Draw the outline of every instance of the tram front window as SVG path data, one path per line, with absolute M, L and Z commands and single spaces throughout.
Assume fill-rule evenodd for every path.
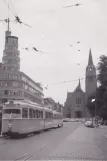
M 4 114 L 9 114 L 13 113 L 14 114 L 20 114 L 21 113 L 20 109 L 4 109 Z

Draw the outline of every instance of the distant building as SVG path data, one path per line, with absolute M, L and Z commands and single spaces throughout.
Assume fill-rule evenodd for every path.
M 63 114 L 67 117 L 74 117 L 72 118 L 77 117 L 84 117 L 85 113 L 85 94 L 81 88 L 80 81 L 79 79 L 79 83 L 78 85 L 74 91 L 75 92 L 70 93 L 69 91 L 67 94 L 67 99 L 65 103 L 65 107 L 64 110 L 65 114 Z
M 45 107 L 50 109 L 53 110 L 54 110 L 55 106 L 55 102 L 52 98 L 48 97 L 50 98 L 44 98 L 44 105 Z
M 42 104 L 43 102 L 44 97 L 43 93 L 43 89 L 40 84 L 34 81 L 28 76 L 24 73 L 20 71 L 20 53 L 18 49 L 18 38 L 14 36 L 11 36 L 11 31 L 8 29 L 5 34 L 5 48 L 3 52 L 2 64 L 1 62 L 0 65 L 0 102 L 1 108 L 3 103 L 11 99 L 27 99 L 34 102 L 39 103 L 37 104 Z
M 63 112 L 63 105 L 62 105 L 58 102 L 57 104 L 52 98 L 48 97 L 50 98 L 44 98 L 44 105 L 45 107 L 53 110 L 59 112 Z
M 96 69 L 93 63 L 91 51 L 91 50 L 90 48 L 89 57 L 88 64 L 86 68 L 86 73 L 85 84 L 85 88 L 86 92 L 82 92 L 84 91 L 81 89 L 80 79 L 79 82 L 79 83 L 75 90 L 72 92 L 67 92 L 67 99 L 66 99 L 63 112 L 65 117 L 76 118 L 74 117 L 79 118 L 84 117 L 89 115 L 89 114 L 86 107 L 87 102 L 89 97 L 91 96 L 95 96 L 97 84 L 96 73 Z

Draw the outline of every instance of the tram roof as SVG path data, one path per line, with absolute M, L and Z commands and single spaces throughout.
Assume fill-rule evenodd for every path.
M 46 108 L 45 107 L 38 104 L 30 101 L 28 100 L 10 100 L 4 104 L 4 108 L 6 108 L 6 104 L 7 106 L 12 104 L 13 105 L 25 105 L 23 106 L 28 105 L 34 108 L 43 109 L 41 110 L 45 109 L 43 110 L 53 112 L 53 110 Z M 19 107 L 18 106 L 18 108 L 19 108 Z
M 17 105 L 29 105 L 33 107 L 39 108 L 43 108 L 43 107 L 36 103 L 31 102 L 26 100 L 10 100 L 3 105 L 5 106 L 10 104 Z

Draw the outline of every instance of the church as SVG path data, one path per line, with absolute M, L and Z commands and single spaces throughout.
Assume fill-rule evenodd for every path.
M 95 65 L 94 67 L 92 56 L 91 50 L 90 48 L 89 55 L 88 64 L 86 68 L 85 79 L 85 93 L 81 88 L 81 83 L 79 78 L 79 82 L 77 86 L 73 92 L 67 92 L 67 97 L 64 105 L 64 109 L 63 111 L 64 117 L 73 118 L 79 118 L 86 117 L 88 114 L 87 108 L 86 107 L 87 101 L 90 96 L 95 96 L 96 92 L 97 85 L 96 70 Z

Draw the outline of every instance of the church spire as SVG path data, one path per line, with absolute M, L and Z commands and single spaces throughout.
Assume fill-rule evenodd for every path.
M 93 65 L 93 62 L 91 50 L 90 48 L 89 55 L 88 65 Z
M 82 90 L 81 89 L 81 86 L 80 79 L 79 77 L 79 81 L 78 85 L 75 90 L 78 91 Z
M 81 90 L 81 86 L 80 79 L 79 77 L 79 82 L 78 86 Z

